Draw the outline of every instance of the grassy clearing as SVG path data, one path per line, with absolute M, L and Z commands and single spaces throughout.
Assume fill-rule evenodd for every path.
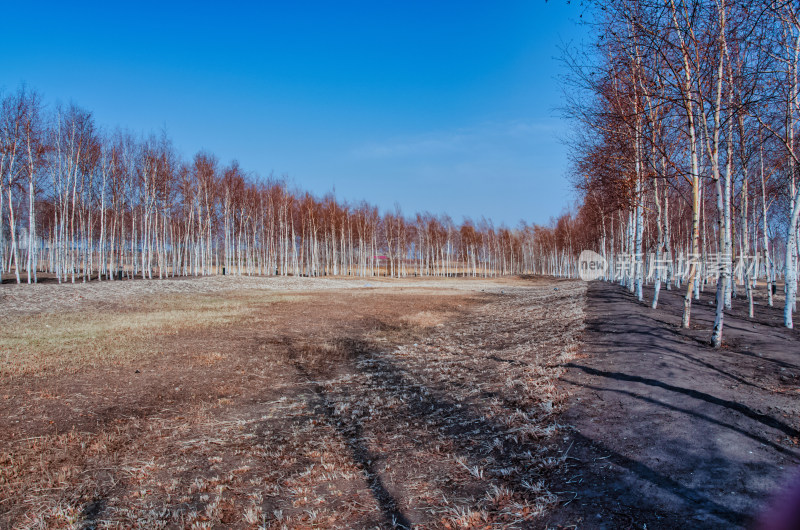
M 105 326 L 131 338 L 110 340 L 68 377 L 46 370 L 30 381 L 19 377 L 3 379 L 0 404 L 6 435 L 0 439 L 0 500 L 0 525 L 40 528 L 76 526 L 157 528 L 169 526 L 203 528 L 389 527 L 393 525 L 439 527 L 524 526 L 546 511 L 557 499 L 547 488 L 547 473 L 563 464 L 563 456 L 548 449 L 558 429 L 554 419 L 564 398 L 554 383 L 564 361 L 576 354 L 583 323 L 583 285 L 559 282 L 559 288 L 515 280 L 486 293 L 418 287 L 400 292 L 388 288 L 279 295 L 272 299 L 246 292 L 178 297 L 106 316 Z M 159 357 L 130 350 L 128 345 L 149 343 L 166 348 Z M 93 362 L 110 364 L 136 361 L 137 369 L 85 369 Z M 73 354 L 54 354 L 54 367 Z M 132 314 L 140 324 L 126 328 Z
M 179 333 L 229 326 L 241 321 L 254 312 L 264 310 L 271 304 L 290 301 L 299 297 L 272 293 L 238 293 L 230 296 L 214 295 L 175 295 L 144 300 L 135 306 L 109 311 L 90 310 L 82 312 L 47 313 L 8 318 L 3 332 L 0 336 L 0 375 L 24 375 L 52 370 L 74 372 L 104 364 L 130 363 L 152 355 L 165 354 L 158 339 Z

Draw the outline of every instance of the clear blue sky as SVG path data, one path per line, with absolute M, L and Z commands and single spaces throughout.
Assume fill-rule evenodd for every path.
M 556 110 L 562 98 L 558 83 L 560 43 L 578 40 L 583 29 L 575 23 L 582 9 L 576 2 L 535 0 L 490 2 L 374 1 L 356 2 L 267 2 L 250 5 L 229 3 L 71 2 L 8 2 L 3 9 L 4 24 L 0 36 L 0 87 L 12 91 L 22 82 L 42 93 L 47 103 L 72 101 L 93 112 L 98 124 L 109 129 L 118 125 L 143 134 L 164 128 L 187 160 L 200 148 L 214 152 L 224 163 L 237 158 L 244 168 L 260 174 L 287 175 L 294 185 L 320 195 L 335 188 L 337 198 L 353 201 L 366 200 L 386 210 L 397 203 L 407 215 L 420 211 L 450 214 L 455 221 L 483 216 L 513 226 L 521 219 L 541 223 L 560 213 L 573 199 L 565 178 L 566 156 L 559 139 L 566 129 Z

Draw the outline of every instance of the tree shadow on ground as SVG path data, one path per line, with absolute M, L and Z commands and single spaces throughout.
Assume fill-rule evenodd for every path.
M 735 411 L 766 426 L 778 430 L 791 437 L 800 436 L 800 431 L 797 430 L 775 418 L 755 411 L 743 404 L 735 401 L 718 398 L 712 395 L 692 389 L 679 387 L 654 379 L 631 375 L 619 372 L 609 372 L 574 363 L 567 363 L 563 366 L 579 369 L 588 374 L 623 381 L 639 383 L 660 388 L 678 393 Z
M 363 435 L 363 426 L 359 421 L 344 422 L 335 411 L 335 407 L 328 398 L 324 387 L 318 383 L 314 379 L 302 366 L 297 365 L 298 372 L 309 381 L 314 398 L 310 404 L 313 412 L 322 418 L 326 423 L 332 427 L 345 442 L 350 451 L 352 460 L 363 472 L 372 495 L 380 507 L 385 523 L 395 528 L 411 528 L 411 523 L 398 506 L 398 502 L 385 486 L 376 468 L 377 455 L 372 454 Z
M 380 425 L 382 431 L 403 433 L 419 449 L 443 440 L 453 441 L 452 457 L 462 458 L 470 466 L 482 466 L 491 458 L 499 468 L 519 468 L 520 472 L 503 476 L 487 473 L 485 479 L 496 481 L 522 497 L 533 498 L 529 484 L 549 474 L 545 466 L 529 467 L 531 454 L 566 459 L 566 454 L 543 450 L 542 440 L 521 439 L 514 431 L 486 417 L 480 409 L 457 402 L 448 397 L 446 389 L 420 383 L 419 378 L 394 362 L 389 355 L 381 353 L 364 354 L 347 368 L 370 381 L 370 392 L 402 391 L 405 397 L 400 406 L 387 421 L 395 425 Z M 308 372 L 301 372 L 311 382 L 316 398 L 313 410 L 346 441 L 354 460 L 364 471 L 372 493 L 382 510 L 385 525 L 395 527 L 409 527 L 417 522 L 414 517 L 401 509 L 402 500 L 392 496 L 373 463 L 385 457 L 369 449 L 365 434 L 376 426 L 337 413 L 325 387 L 312 381 L 318 376 Z M 598 455 L 683 501 L 691 509 L 703 510 L 725 521 L 739 523 L 746 520 L 746 515 L 717 503 L 698 490 L 688 486 L 640 462 L 607 448 L 600 442 L 576 433 L 575 443 L 594 455 Z M 432 431 L 416 429 L 409 431 L 407 426 L 433 421 Z M 642 497 L 635 502 L 655 514 L 658 508 L 651 506 L 647 498 Z M 718 458 L 717 464 L 720 468 L 733 467 L 733 463 Z M 541 521 L 527 521 L 517 526 L 539 527 Z M 471 493 L 454 487 L 453 494 L 457 496 Z
M 608 463 L 618 467 L 655 486 L 659 489 L 677 497 L 685 503 L 685 508 L 691 513 L 707 513 L 733 524 L 743 524 L 750 520 L 749 515 L 721 505 L 697 489 L 689 487 L 670 477 L 642 463 L 613 450 L 599 441 L 585 436 L 579 432 L 575 432 L 572 437 L 576 448 L 584 459 L 601 459 Z M 660 510 L 656 508 L 649 508 L 650 500 L 644 495 L 639 496 L 633 491 L 626 492 L 641 510 L 645 511 L 652 510 L 655 514 Z M 625 487 L 621 482 L 613 487 Z M 724 459 L 720 459 L 720 465 L 725 465 Z
M 563 525 L 579 522 L 602 528 L 647 523 L 647 527 L 670 528 L 694 519 L 700 527 L 728 528 L 746 526 L 785 472 L 800 461 L 795 443 L 800 435 L 791 394 L 779 392 L 781 369 L 794 369 L 791 353 L 797 346 L 795 335 L 726 314 L 728 340 L 736 345 L 717 351 L 698 335 L 706 330 L 679 328 L 682 306 L 680 293 L 662 291 L 659 309 L 651 309 L 619 286 L 597 281 L 590 285 L 585 350 L 581 360 L 562 364 L 568 371 L 563 380 L 573 393 L 572 405 L 563 418 L 573 429 L 570 471 L 554 481 L 562 488 L 575 488 L 576 475 L 582 481 L 574 502 L 555 511 L 551 520 Z M 699 304 L 693 304 L 693 323 L 706 327 L 711 310 Z M 603 515 L 609 523 L 586 518 Z M 747 351 L 757 347 L 758 355 Z
M 730 423 L 725 422 L 687 408 L 677 406 L 649 397 L 640 395 L 634 392 L 618 389 L 614 389 L 586 384 L 580 383 L 565 377 L 564 381 L 572 385 L 600 392 L 611 392 L 620 394 L 673 411 L 689 415 L 702 420 L 731 430 L 747 437 L 761 444 L 769 446 L 774 450 L 800 459 L 800 454 L 765 438 Z

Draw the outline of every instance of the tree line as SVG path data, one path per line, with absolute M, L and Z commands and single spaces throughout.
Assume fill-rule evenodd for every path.
M 791 329 L 796 306 L 800 201 L 797 136 L 800 113 L 798 78 L 800 62 L 800 9 L 794 0 L 622 0 L 589 7 L 594 38 L 565 50 L 564 58 L 569 68 L 566 113 L 575 125 L 570 139 L 572 176 L 582 198 L 576 213 L 562 219 L 580 238 L 581 247 L 599 251 L 610 263 L 608 278 L 620 281 L 643 301 L 643 283 L 654 284 L 652 307 L 656 307 L 661 287 L 684 289 L 683 327 L 690 326 L 692 302 L 707 285 L 716 289 L 716 315 L 711 340 L 716 347 L 722 343 L 724 316 L 733 296 L 746 297 L 752 318 L 755 289 L 765 289 L 769 306 L 773 305 L 773 290 L 784 290 L 784 324 Z M 577 272 L 576 249 L 569 249 L 573 273 Z
M 522 224 L 516 228 L 496 227 L 489 220 L 454 222 L 447 216 L 423 213 L 408 217 L 398 209 L 384 213 L 366 202 L 352 204 L 338 200 L 331 194 L 320 197 L 289 187 L 285 179 L 263 178 L 240 167 L 236 161 L 223 165 L 212 153 L 203 151 L 184 161 L 165 134 L 140 137 L 120 129 L 108 134 L 99 128 L 90 112 L 76 105 L 46 107 L 38 93 L 23 87 L 0 98 L 0 272 L 19 282 L 36 283 L 40 272 L 63 282 L 225 274 L 248 275 L 349 276 L 494 276 L 506 274 L 560 272 L 567 261 L 542 256 L 556 244 L 549 241 L 550 229 Z

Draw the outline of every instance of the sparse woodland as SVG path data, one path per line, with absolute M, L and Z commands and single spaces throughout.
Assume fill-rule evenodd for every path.
M 734 297 L 747 298 L 752 318 L 755 290 L 760 290 L 773 306 L 773 284 L 784 297 L 784 324 L 791 329 L 796 305 L 800 200 L 797 136 L 800 113 L 798 70 L 800 58 L 800 9 L 794 1 L 678 0 L 625 0 L 591 7 L 594 41 L 566 48 L 564 56 L 569 68 L 566 114 L 576 123 L 571 142 L 573 178 L 582 198 L 576 212 L 557 221 L 561 231 L 572 235 L 567 253 L 574 260 L 581 247 L 600 252 L 609 262 L 607 278 L 622 282 L 642 301 L 644 283 L 654 284 L 652 306 L 656 307 L 660 288 L 685 290 L 683 327 L 691 325 L 691 301 L 698 298 L 701 288 L 716 289 L 716 316 L 711 343 L 722 344 L 724 316 Z
M 420 213 L 409 219 L 398 211 L 384 213 L 366 203 L 346 204 L 330 194 L 320 198 L 288 187 L 284 179 L 261 178 L 242 169 L 235 161 L 225 166 L 209 152 L 199 152 L 189 161 L 182 159 L 165 135 L 138 138 L 126 132 L 103 133 L 96 125 L 90 112 L 75 106 L 48 108 L 36 92 L 23 88 L 2 98 L 0 133 L 0 270 L 21 282 L 37 282 L 37 272 L 46 271 L 62 282 L 220 274 L 255 275 L 445 276 L 468 275 L 484 277 L 523 272 L 561 273 L 564 263 L 536 246 L 555 244 L 535 237 L 535 227 L 494 227 L 490 221 L 454 223 L 449 217 Z

